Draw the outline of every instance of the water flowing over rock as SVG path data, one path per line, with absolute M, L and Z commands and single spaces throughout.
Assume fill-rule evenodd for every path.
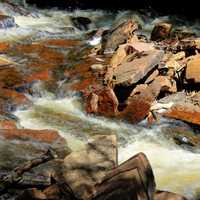
M 9 16 L 1 15 L 0 16 L 0 29 L 4 29 L 14 27 L 16 26 L 14 18 Z

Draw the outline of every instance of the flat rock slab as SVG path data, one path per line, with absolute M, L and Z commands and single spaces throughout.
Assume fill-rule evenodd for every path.
M 160 50 L 154 50 L 145 52 L 144 53 L 140 58 L 135 58 L 133 61 L 124 63 L 115 68 L 113 72 L 113 80 L 112 80 L 115 85 L 120 84 L 131 85 L 136 83 L 140 80 L 144 78 L 155 66 L 159 64 L 162 58 L 163 58 L 164 52 Z
M 66 140 L 60 136 L 59 136 L 58 132 L 50 130 L 40 130 L 18 129 L 0 129 L 0 170 L 10 170 L 22 164 L 28 160 L 31 159 L 35 158 L 42 154 L 49 148 L 53 149 L 56 153 L 58 156 L 58 158 L 63 158 L 70 153 L 70 149 L 68 148 Z
M 117 141 L 115 135 L 105 136 L 107 135 L 98 136 L 94 137 L 94 140 L 88 143 L 86 148 L 81 151 L 71 153 L 71 154 L 64 159 L 63 175 L 65 181 L 70 187 L 73 191 L 75 195 L 78 199 L 87 199 L 89 195 L 93 192 L 95 184 L 101 181 L 108 171 L 115 167 L 117 164 Z

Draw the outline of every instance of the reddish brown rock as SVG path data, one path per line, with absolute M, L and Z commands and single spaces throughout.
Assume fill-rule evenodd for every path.
M 1 120 L 0 123 L 0 129 L 17 129 L 16 122 L 12 120 Z
M 196 83 L 200 83 L 200 56 L 198 55 L 196 56 L 195 56 L 187 63 L 186 72 L 186 79 L 188 80 L 192 80 Z
M 43 42 L 45 44 L 43 45 L 49 46 L 66 48 L 74 46 L 77 46 L 81 44 L 82 43 L 78 40 L 74 40 L 58 39 L 50 39 L 52 40 L 47 40 Z
M 151 34 L 151 40 L 157 41 L 158 40 L 166 39 L 169 36 L 172 29 L 172 24 L 166 23 L 159 23 L 157 24 L 156 24 Z
M 9 50 L 10 46 L 11 45 L 5 42 L 1 42 L 0 45 L 0 53 L 5 53 Z
M 97 94 L 93 93 L 88 97 L 87 110 L 90 114 L 90 112 L 98 114 L 102 114 L 106 116 L 114 116 L 118 112 L 117 107 L 118 109 L 118 100 L 114 92 L 111 88 L 105 87 L 98 91 L 95 93 Z
M 189 103 L 187 104 L 177 105 L 173 106 L 170 110 L 165 113 L 163 113 L 163 116 L 180 120 L 190 123 L 198 125 L 200 125 L 200 110 L 198 106 L 194 106 L 194 105 Z
M 35 188 L 31 188 L 33 189 L 28 189 L 23 192 L 16 200 L 28 200 L 26 199 L 35 200 L 47 200 L 47 197 L 46 196 L 42 191 Z
M 26 140 L 29 141 L 38 141 L 52 144 L 53 143 L 58 143 L 56 142 L 62 143 L 66 140 L 60 136 L 57 131 L 47 130 L 40 130 L 22 129 L 1 129 L 0 132 L 1 137 L 2 137 L 8 140 L 12 140 L 16 139 L 24 141 Z

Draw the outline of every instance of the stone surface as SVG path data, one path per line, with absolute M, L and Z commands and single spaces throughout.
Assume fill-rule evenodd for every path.
M 106 173 L 117 165 L 117 145 L 116 136 L 112 135 L 109 136 L 103 135 L 101 136 L 95 136 L 94 140 L 88 143 L 87 147 L 79 152 L 74 152 L 67 156 L 64 160 L 63 174 L 65 182 L 69 185 L 78 199 L 87 199 L 94 190 L 94 185 L 102 180 Z
M 157 191 L 154 196 L 154 200 L 187 200 L 186 198 L 180 195 L 174 193 L 163 191 Z
M 129 85 L 137 83 L 137 82 L 145 77 L 145 75 L 153 69 L 159 64 L 163 56 L 163 51 L 158 50 L 154 50 L 152 51 L 148 51 L 143 54 L 140 58 L 136 58 L 129 62 L 124 63 L 115 68 L 113 72 L 112 81 L 114 85 L 118 84 L 122 84 Z
M 187 63 L 186 72 L 186 79 L 188 80 L 192 80 L 196 83 L 200 83 L 200 56 L 198 55 L 194 57 Z
M 105 87 L 95 93 L 91 93 L 88 98 L 87 101 L 86 109 L 88 113 L 91 113 L 102 114 L 106 116 L 113 116 L 117 113 L 118 103 L 119 105 L 118 100 L 114 92 L 111 88 Z
M 101 183 L 96 185 L 94 194 L 88 200 L 105 200 L 103 199 L 111 200 L 116 199 L 121 200 L 125 199 L 144 200 L 153 200 L 153 196 L 155 191 L 155 182 L 153 173 L 150 165 L 146 157 L 143 153 L 139 153 L 134 156 L 114 169 L 106 175 Z
M 109 31 L 104 32 L 102 36 L 102 51 L 115 51 L 118 47 L 120 45 L 126 43 L 127 40 L 132 37 L 133 33 L 138 27 L 137 23 L 132 20 L 129 20 L 121 24 L 115 28 Z
M 151 40 L 156 40 L 154 41 L 165 39 L 169 36 L 172 29 L 172 24 L 167 23 L 163 22 L 156 24 L 151 34 Z

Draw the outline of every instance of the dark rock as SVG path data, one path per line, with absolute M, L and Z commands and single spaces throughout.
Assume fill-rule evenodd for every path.
M 89 29 L 89 25 L 93 22 L 88 18 L 84 17 L 72 17 L 71 20 L 74 26 L 79 29 L 85 31 L 83 30 L 88 30 Z
M 132 36 L 133 38 L 133 33 L 138 27 L 137 23 L 132 20 L 128 20 L 128 21 L 121 24 L 112 30 L 104 31 L 103 35 L 102 36 L 102 47 L 101 51 L 102 53 L 105 51 L 115 51 L 118 47 L 120 45 L 126 43 Z
M 154 200 L 187 200 L 186 198 L 182 196 L 171 192 L 163 191 L 156 191 L 155 195 L 154 196 Z
M 170 33 L 172 29 L 172 24 L 166 23 L 160 23 L 156 24 L 151 34 L 151 40 L 152 40 L 156 41 L 165 39 L 170 36 Z

